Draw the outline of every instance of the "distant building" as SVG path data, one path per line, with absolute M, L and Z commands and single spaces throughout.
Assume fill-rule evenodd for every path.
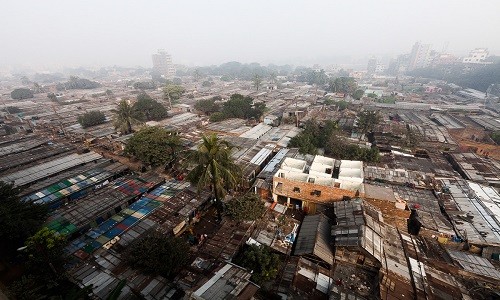
M 367 69 L 367 73 L 368 75 L 372 75 L 375 74 L 377 66 L 377 59 L 374 57 L 373 57 L 368 60 Z
M 476 48 L 470 52 L 468 57 L 463 58 L 462 62 L 468 64 L 484 64 L 488 62 L 485 62 L 485 61 L 489 54 L 488 50 L 485 48 Z
M 384 64 L 378 63 L 377 64 L 375 69 L 375 73 L 378 74 L 384 73 L 385 69 L 386 71 L 386 66 Z
M 424 68 L 428 66 L 430 61 L 430 44 L 422 44 L 418 42 L 416 42 L 412 49 L 409 62 L 408 69 L 410 71 L 415 69 Z
M 172 63 L 172 59 L 170 54 L 169 54 L 164 50 L 159 49 L 157 53 L 152 55 L 153 69 L 159 73 L 164 77 L 168 79 L 172 79 L 174 77 L 175 73 L 175 69 Z

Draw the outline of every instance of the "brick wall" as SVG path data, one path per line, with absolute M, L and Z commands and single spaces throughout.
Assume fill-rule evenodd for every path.
M 356 197 L 356 191 L 348 190 L 305 182 L 299 182 L 278 177 L 273 177 L 273 192 L 274 194 L 297 199 L 304 201 L 323 203 L 342 200 L 344 196 L 352 197 L 350 198 Z M 311 194 L 315 191 L 320 191 L 321 195 Z M 281 189 L 275 187 L 281 182 Z M 359 196 L 364 196 L 363 194 L 359 194 Z

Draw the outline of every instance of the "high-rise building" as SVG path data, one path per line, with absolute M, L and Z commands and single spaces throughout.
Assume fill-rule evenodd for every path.
M 153 69 L 154 70 L 161 74 L 161 75 L 167 79 L 171 79 L 174 77 L 175 73 L 175 69 L 172 63 L 172 59 L 170 54 L 169 54 L 164 50 L 160 49 L 157 53 L 152 55 Z
M 430 45 L 428 44 L 421 44 L 420 42 L 416 42 L 412 49 L 409 62 L 408 69 L 410 71 L 415 69 L 424 68 L 428 66 L 430 62 Z
M 373 57 L 368 60 L 367 69 L 367 73 L 368 75 L 372 75 L 375 74 L 377 66 L 377 59 L 374 57 Z
M 474 64 L 484 64 L 487 57 L 488 57 L 489 53 L 487 49 L 485 48 L 476 48 L 470 52 L 468 57 L 463 58 L 463 63 Z

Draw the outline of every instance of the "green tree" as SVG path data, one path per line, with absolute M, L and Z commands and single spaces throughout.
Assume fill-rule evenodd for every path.
M 353 93 L 352 97 L 357 100 L 359 100 L 363 97 L 364 93 L 364 91 L 360 89 L 358 89 Z
M 133 132 L 133 125 L 141 124 L 142 122 L 137 118 L 137 114 L 133 108 L 133 106 L 129 104 L 128 100 L 122 100 L 118 105 L 117 109 L 113 110 L 114 114 L 114 123 L 115 129 L 119 130 L 122 133 L 127 134 Z
M 332 80 L 330 81 L 329 85 L 328 90 L 332 92 L 337 92 L 344 93 L 352 95 L 356 90 L 357 88 L 357 84 L 354 78 L 350 77 L 339 77 Z
M 136 89 L 145 90 L 156 89 L 156 84 L 152 81 L 146 81 L 144 82 L 136 82 L 133 84 L 133 88 Z
M 81 127 L 85 128 L 105 123 L 106 119 L 105 115 L 102 112 L 98 111 L 89 111 L 78 117 L 78 122 L 83 126 Z
M 246 97 L 240 94 L 233 94 L 228 101 L 223 104 L 222 113 L 227 118 L 234 118 L 249 119 L 251 118 L 260 119 L 264 113 L 266 109 L 265 103 L 260 102 L 253 104 L 253 99 L 250 97 Z
M 351 144 L 344 138 L 335 133 L 333 133 L 329 138 L 325 147 L 325 154 L 332 157 L 338 159 L 355 160 L 359 160 L 369 162 L 378 162 L 380 158 L 379 151 L 377 147 L 367 148 L 363 148 L 355 144 Z
M 45 89 L 36 82 L 34 82 L 33 85 L 33 90 L 34 94 L 43 93 L 45 92 Z
M 381 117 L 377 111 L 369 111 L 365 110 L 365 111 L 360 112 L 357 117 L 358 117 L 358 127 L 360 131 L 361 132 L 365 134 L 373 131 L 376 125 L 377 125 L 381 122 L 382 118 Z
M 368 97 L 375 99 L 378 98 L 377 94 L 373 93 L 368 93 L 367 96 Z
M 79 89 L 92 89 L 101 87 L 100 83 L 83 78 L 80 78 L 76 76 L 70 76 L 70 80 L 64 83 L 60 83 L 56 85 L 57 90 Z
M 228 82 L 232 80 L 232 79 L 231 77 L 227 75 L 223 75 L 222 77 L 221 75 L 221 81 Z
M 144 163 L 154 166 L 166 165 L 168 163 L 172 162 L 176 157 L 181 148 L 181 143 L 179 137 L 172 132 L 169 131 L 160 127 L 155 126 L 153 127 L 146 127 L 135 133 L 127 142 L 125 149 L 125 153 L 128 154 L 133 155 Z
M 500 131 L 494 131 L 496 132 L 492 132 L 491 135 L 490 135 L 493 140 L 496 144 L 500 145 Z
M 150 121 L 154 120 L 156 121 L 164 119 L 168 116 L 168 112 L 166 108 L 161 104 L 155 100 L 151 98 L 147 93 L 142 93 L 137 96 L 137 102 L 133 105 L 133 109 L 136 113 L 136 118 L 142 121 Z
M 215 112 L 211 114 L 209 120 L 211 122 L 219 122 L 224 120 L 228 118 L 223 112 Z
M 291 147 L 299 148 L 299 152 L 305 154 L 317 154 L 317 148 L 324 148 L 327 144 L 327 142 L 332 134 L 337 130 L 338 126 L 336 122 L 329 120 L 325 122 L 321 123 L 314 120 L 310 120 L 305 123 L 303 131 L 296 136 L 292 138 L 289 142 L 288 146 Z
M 195 69 L 193 73 L 193 78 L 195 82 L 198 82 L 202 77 L 201 73 L 199 69 Z
M 19 79 L 21 79 L 21 83 L 24 85 L 28 85 L 32 83 L 30 79 L 26 76 L 23 76 Z
M 241 257 L 235 261 L 238 265 L 253 270 L 251 280 L 257 283 L 257 284 L 261 284 L 265 282 L 273 279 L 277 276 L 280 264 L 280 258 L 278 254 L 272 253 L 269 247 L 264 245 L 260 246 L 252 245 L 246 248 L 243 253 Z
M 198 191 L 210 187 L 214 197 L 219 219 L 220 220 L 224 208 L 223 201 L 227 191 L 236 187 L 240 177 L 240 168 L 234 161 L 231 155 L 234 148 L 228 141 L 221 140 L 217 135 L 213 134 L 208 136 L 202 136 L 202 142 L 198 147 L 197 151 L 192 151 L 188 157 L 188 162 L 193 168 L 189 173 L 187 178 L 191 183 L 197 187 Z
M 174 102 L 176 101 L 184 94 L 186 90 L 180 85 L 171 84 L 167 84 L 164 89 L 164 96 L 166 100 L 167 98 L 170 102 Z
M 124 256 L 127 263 L 134 268 L 142 271 L 147 274 L 160 275 L 170 279 L 177 274 L 189 261 L 189 246 L 186 242 L 179 238 L 167 237 L 159 233 L 155 233 L 137 241 L 127 249 Z
M 277 76 L 275 72 L 271 72 L 269 76 L 269 79 L 272 84 L 276 84 L 277 82 Z
M 340 101 L 336 102 L 335 103 L 336 107 L 337 106 L 340 111 L 347 109 L 349 107 L 349 103 L 343 100 Z
M 201 111 L 207 115 L 211 115 L 212 113 L 217 112 L 220 110 L 220 106 L 215 102 L 217 101 L 213 98 L 211 99 L 204 99 L 200 100 L 195 103 L 194 108 L 199 111 Z
M 262 78 L 257 74 L 255 74 L 252 80 L 253 81 L 253 85 L 256 90 L 258 91 L 260 87 L 262 82 Z
M 202 83 L 202 87 L 209 87 L 213 85 L 213 82 L 206 80 Z
M 66 245 L 66 237 L 44 227 L 35 234 L 27 239 L 26 244 L 26 251 L 28 255 L 28 268 L 31 274 L 33 274 L 47 278 L 59 278 L 63 271 L 64 259 L 64 248 Z
M 0 257 L 7 258 L 12 258 L 16 253 L 16 249 L 22 246 L 27 238 L 37 232 L 44 222 L 48 212 L 46 205 L 35 204 L 29 201 L 21 201 L 18 195 L 20 190 L 12 185 L 0 181 L 0 241 Z
M 51 92 L 47 94 L 47 98 L 54 102 L 57 102 L 57 96 L 53 93 Z
M 31 98 L 35 97 L 34 96 L 34 94 L 32 90 L 25 88 L 17 88 L 19 89 L 14 89 L 11 93 L 11 98 L 15 100 L 21 100 Z
M 244 196 L 236 198 L 227 203 L 227 214 L 233 219 L 237 221 L 254 221 L 262 217 L 265 211 L 264 203 L 260 200 L 258 196 L 254 194 L 248 194 Z

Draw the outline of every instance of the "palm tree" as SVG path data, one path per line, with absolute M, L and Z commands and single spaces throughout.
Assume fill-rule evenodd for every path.
M 198 150 L 191 152 L 187 162 L 194 166 L 186 178 L 200 191 L 209 186 L 214 196 L 218 215 L 218 219 L 221 220 L 221 214 L 223 210 L 223 199 L 229 189 L 236 187 L 239 177 L 240 169 L 231 156 L 231 152 L 235 147 L 228 142 L 220 139 L 217 135 L 202 136 L 202 143 L 198 146 Z
M 115 113 L 114 124 L 115 128 L 122 132 L 127 134 L 132 132 L 132 125 L 143 123 L 137 119 L 136 114 L 134 110 L 132 104 L 131 106 L 127 100 L 121 100 L 116 110 L 111 110 Z

